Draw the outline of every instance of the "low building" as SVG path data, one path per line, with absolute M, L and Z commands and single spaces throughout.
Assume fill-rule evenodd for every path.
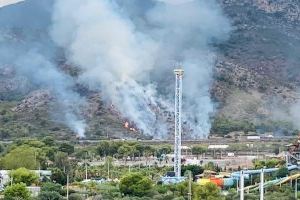
M 227 145 L 221 144 L 223 145 L 216 144 L 218 145 L 210 145 L 209 144 L 208 149 L 226 149 L 230 146 L 228 145 Z
M 247 136 L 246 139 L 249 140 L 259 140 L 262 138 L 260 136 L 254 135 L 249 135 L 251 136 Z

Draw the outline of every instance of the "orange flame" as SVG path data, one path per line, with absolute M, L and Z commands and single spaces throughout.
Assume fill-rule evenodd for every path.
M 124 127 L 128 129 L 129 127 L 129 123 L 127 121 L 124 123 Z
M 133 128 L 127 120 L 124 124 L 124 127 L 129 130 L 134 132 L 138 132 L 137 131 L 134 127 Z

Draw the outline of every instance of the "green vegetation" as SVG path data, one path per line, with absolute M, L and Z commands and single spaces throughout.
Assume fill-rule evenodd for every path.
M 10 172 L 10 176 L 12 179 L 14 183 L 24 183 L 28 186 L 32 185 L 33 183 L 37 183 L 38 179 L 38 177 L 36 173 L 32 172 L 29 170 L 25 168 L 18 168 L 20 169 L 13 170 Z
M 278 159 L 270 159 L 268 160 L 253 160 L 254 168 L 257 169 L 261 169 L 265 167 L 270 168 L 280 167 L 284 166 L 285 163 L 286 162 Z
M 291 187 L 287 186 L 281 186 L 283 187 L 276 186 L 274 186 L 267 191 L 266 191 L 264 195 L 264 199 L 269 200 L 296 200 L 293 189 Z M 226 197 L 226 200 L 239 200 L 240 198 L 236 191 L 233 190 L 232 189 Z M 259 193 L 257 192 L 249 194 L 246 193 L 245 195 L 245 199 L 248 200 L 255 200 L 259 199 Z M 299 199 L 299 194 L 298 197 L 297 199 Z
M 63 195 L 66 193 L 64 192 L 61 185 L 60 184 L 50 183 L 52 182 L 47 182 L 42 185 L 40 194 L 38 195 L 38 199 L 41 200 L 61 200 L 63 199 Z
M 18 184 L 14 184 L 5 188 L 4 193 L 4 200 L 15 200 L 17 199 L 28 200 L 32 199 L 30 197 L 30 193 L 27 189 L 25 184 L 23 183 L 16 183 Z
M 197 175 L 202 174 L 204 170 L 203 167 L 196 165 L 185 165 L 181 167 L 181 174 L 183 174 L 183 175 L 187 173 L 189 171 L 191 171 L 193 177 Z
M 173 151 L 170 145 L 153 145 L 149 144 L 145 145 L 139 142 L 125 141 L 101 141 L 97 144 L 93 144 L 86 146 L 77 144 L 70 142 L 57 142 L 50 136 L 39 139 L 20 139 L 10 144 L 0 145 L 0 162 L 2 169 L 12 169 L 9 182 L 12 186 L 6 187 L 4 193 L 6 199 L 13 198 L 14 195 L 23 195 L 25 199 L 32 199 L 26 188 L 26 186 L 41 186 L 41 191 L 36 199 L 42 199 L 60 200 L 66 197 L 66 191 L 67 175 L 69 175 L 70 188 L 69 199 L 81 200 L 90 197 L 96 199 L 119 200 L 148 200 L 169 200 L 180 199 L 184 200 L 188 198 L 188 181 L 177 184 L 169 185 L 161 185 L 161 176 L 163 176 L 169 171 L 174 170 L 170 167 L 170 159 L 165 155 Z M 239 199 L 235 192 L 228 187 L 229 195 L 224 195 L 218 187 L 213 184 L 208 184 L 204 186 L 200 186 L 194 182 L 192 184 L 192 199 L 210 199 L 215 200 Z M 265 179 L 267 181 L 277 178 L 284 177 L 289 174 L 283 161 L 275 159 L 268 160 L 257 160 L 253 161 L 253 166 L 258 169 L 264 167 L 281 167 L 276 173 L 270 174 L 266 174 Z M 188 171 L 192 172 L 193 181 L 195 176 L 201 174 L 205 170 L 221 171 L 221 169 L 215 162 L 205 162 L 199 165 L 183 165 L 181 169 L 182 175 L 187 177 Z M 199 157 L 204 153 L 211 155 L 212 151 L 205 145 L 193 145 L 191 150 L 194 155 Z M 52 174 L 51 177 L 39 177 L 30 169 L 38 169 L 51 170 Z M 230 150 L 239 151 L 245 151 L 249 150 L 249 146 L 242 144 L 230 145 Z M 266 196 L 273 197 L 270 191 L 276 192 L 282 190 L 275 187 L 271 187 L 266 192 Z M 252 192 L 247 195 L 247 199 L 253 199 L 257 198 L 258 193 Z M 258 149 L 272 148 L 277 146 L 266 144 L 261 144 Z M 253 176 L 251 181 L 256 182 L 259 180 L 259 176 Z M 291 196 L 292 190 L 288 188 L 289 194 L 285 196 Z M 107 179 L 111 180 L 108 182 L 104 181 Z M 31 160 L 28 163 L 26 159 Z
M 195 145 L 197 146 L 192 146 L 192 154 L 197 156 L 197 160 L 199 157 L 199 155 L 201 155 L 207 151 L 207 148 L 203 146 L 199 145 Z
M 121 193 L 126 194 L 124 195 L 138 196 L 140 197 L 148 195 L 152 189 L 153 185 L 153 182 L 149 178 L 144 176 L 140 173 L 132 173 L 125 175 L 120 181 L 120 189 Z
M 84 200 L 81 195 L 73 193 L 74 194 L 69 195 L 69 200 Z
M 256 132 L 256 130 L 260 130 L 264 132 L 278 132 L 283 135 L 297 135 L 299 131 L 295 128 L 291 122 L 281 121 L 269 121 L 271 120 L 261 122 L 256 124 L 254 124 L 246 120 L 236 120 L 222 116 L 215 118 L 212 124 L 211 132 L 218 135 L 223 136 L 231 132 L 240 131 L 244 132 L 246 134 L 249 132 Z
M 298 135 L 299 131 L 296 129 L 295 128 L 291 122 L 283 121 L 274 121 L 268 120 L 270 121 L 266 121 L 258 125 L 257 124 L 257 129 L 261 130 L 265 130 L 267 132 L 278 132 L 282 135 Z
M 37 149 L 33 147 L 23 146 L 21 146 L 14 149 L 13 149 L 1 159 L 1 161 L 3 168 L 8 169 L 16 169 L 22 167 L 24 167 L 28 169 L 36 169 L 38 165 L 36 161 L 36 157 Z
M 276 172 L 274 176 L 277 178 L 281 178 L 286 177 L 289 173 L 288 169 L 285 167 L 280 167 L 280 169 Z
M 48 191 L 56 192 L 62 195 L 65 193 L 63 189 L 62 190 L 62 185 L 55 183 L 50 182 L 46 182 L 42 184 L 41 191 L 47 192 Z
M 221 195 L 221 191 L 220 190 L 215 184 L 211 183 L 208 183 L 202 187 L 198 186 L 198 188 L 197 186 L 194 192 L 194 198 L 192 198 L 196 200 L 200 199 L 215 200 L 213 199 L 219 200 L 226 199 Z
M 38 194 L 38 199 L 41 200 L 63 200 L 63 197 L 58 193 L 54 191 L 41 191 L 39 195 Z
M 215 119 L 212 125 L 211 132 L 214 134 L 222 135 L 223 136 L 231 132 L 238 131 L 244 131 L 245 133 L 250 132 L 255 132 L 256 130 L 256 128 L 254 124 L 249 122 L 250 121 L 241 121 L 233 120 L 229 118 L 221 117 L 219 117 Z

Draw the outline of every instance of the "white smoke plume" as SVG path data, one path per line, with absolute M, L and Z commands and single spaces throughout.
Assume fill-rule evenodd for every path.
M 278 98 L 273 97 L 272 101 L 268 104 L 270 112 L 270 118 L 275 121 L 280 122 L 286 125 L 291 125 L 287 127 L 290 129 L 288 131 L 296 130 L 300 130 L 300 123 L 299 125 L 300 116 L 299 112 L 300 108 L 300 100 L 299 102 L 300 94 L 297 90 L 294 94 L 294 98 L 292 102 L 284 102 L 282 98 Z
M 58 108 L 54 109 L 60 111 L 60 116 L 56 115 L 56 121 L 60 121 L 66 125 L 81 137 L 84 137 L 85 121 L 79 116 L 80 112 L 79 108 L 85 103 L 84 99 L 74 91 L 75 84 L 75 80 L 61 70 L 55 60 L 57 49 L 49 37 L 47 29 L 51 23 L 52 0 L 28 0 L 17 4 L 0 8 L 0 66 L 9 66 L 13 68 L 18 76 L 25 77 L 32 84 L 34 88 L 40 88 L 50 90 L 53 97 L 57 100 Z M 6 1 L 12 3 L 17 1 Z
M 228 21 L 222 14 L 221 9 L 215 1 L 198 0 L 192 1 L 179 1 L 173 2 L 165 0 L 153 1 L 125 0 L 90 0 L 86 1 L 78 0 L 56 0 L 53 15 L 53 25 L 50 33 L 57 45 L 64 48 L 70 62 L 77 65 L 83 69 L 83 73 L 80 78 L 81 81 L 96 89 L 100 89 L 103 93 L 121 112 L 126 117 L 133 121 L 145 134 L 160 138 L 166 138 L 167 130 L 162 121 L 158 120 L 156 109 L 163 105 L 170 108 L 173 103 L 173 85 L 172 62 L 182 62 L 186 71 L 184 81 L 184 108 L 186 119 L 192 133 L 191 138 L 198 138 L 205 137 L 210 131 L 210 115 L 213 111 L 213 106 L 209 92 L 212 71 L 215 56 L 211 44 L 226 40 L 230 31 L 230 25 Z
M 18 73 L 22 75 L 30 78 L 32 83 L 40 87 L 45 88 L 51 91 L 52 95 L 55 97 L 59 104 L 59 106 L 63 116 L 61 118 L 62 122 L 68 126 L 80 137 L 85 137 L 84 133 L 85 131 L 85 121 L 79 117 L 79 107 L 85 103 L 83 98 L 79 96 L 76 92 L 72 91 L 74 84 L 72 78 L 59 71 L 55 66 L 55 65 L 45 58 L 45 57 L 34 50 L 32 50 L 23 55 L 19 56 L 15 62 L 15 66 Z

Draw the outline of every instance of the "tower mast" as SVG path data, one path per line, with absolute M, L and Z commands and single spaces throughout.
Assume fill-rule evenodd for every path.
M 175 89 L 175 135 L 174 154 L 174 168 L 175 176 L 177 177 L 181 177 L 181 141 L 182 123 L 181 119 L 182 99 L 182 77 L 183 79 L 184 70 L 182 69 L 175 69 L 174 71 L 176 80 Z

